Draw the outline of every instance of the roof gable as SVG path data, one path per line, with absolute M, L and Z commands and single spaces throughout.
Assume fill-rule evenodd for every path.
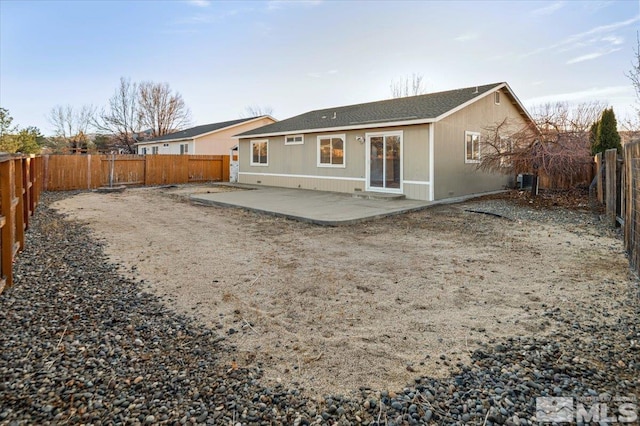
M 270 118 L 270 116 L 259 116 L 255 117 L 245 118 L 221 122 L 202 125 L 176 132 L 150 139 L 138 142 L 138 144 L 154 143 L 159 142 L 173 141 L 197 138 L 207 134 L 255 120 L 262 118 Z
M 490 84 L 428 94 L 339 107 L 316 110 L 239 134 L 239 137 L 282 134 L 286 133 L 341 128 L 377 127 L 377 124 L 397 124 L 411 122 L 423 122 L 436 121 L 463 108 L 484 96 L 504 87 L 513 95 L 522 110 L 528 115 L 506 83 Z

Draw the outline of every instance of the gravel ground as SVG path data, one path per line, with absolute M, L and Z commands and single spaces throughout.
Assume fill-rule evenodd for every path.
M 143 292 L 141 283 L 120 277 L 116 266 L 108 262 L 101 245 L 82 225 L 67 221 L 46 206 L 70 194 L 46 194 L 27 234 L 27 247 L 15 264 L 16 286 L 0 295 L 0 424 L 363 424 L 374 425 L 429 424 L 526 425 L 536 423 L 535 398 L 540 396 L 607 397 L 637 397 L 640 393 L 640 292 L 637 280 L 630 278 L 625 295 L 613 295 L 603 282 L 600 299 L 579 309 L 554 307 L 543 312 L 548 321 L 560 326 L 562 331 L 551 337 L 516 337 L 491 341 L 472 354 L 472 364 L 458 364 L 458 373 L 443 379 L 420 377 L 406 387 L 394 391 L 362 388 L 352 396 L 330 395 L 312 399 L 292 388 L 262 386 L 260 364 L 245 369 L 223 362 L 221 354 L 235 351 L 221 335 L 166 308 L 157 298 Z M 505 220 L 555 222 L 569 227 L 589 220 L 604 233 L 612 233 L 593 215 L 576 211 L 526 209 L 504 200 L 486 200 L 459 206 L 465 209 L 503 215 Z M 612 302 L 617 304 L 615 317 L 608 312 Z

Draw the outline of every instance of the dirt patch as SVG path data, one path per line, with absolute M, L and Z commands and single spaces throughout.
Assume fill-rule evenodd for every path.
M 148 290 L 162 297 L 168 305 L 218 330 L 238 350 L 234 355 L 239 366 L 259 363 L 265 371 L 265 380 L 294 385 L 311 394 L 350 393 L 361 387 L 398 390 L 418 376 L 444 376 L 460 362 L 469 362 L 469 354 L 482 342 L 501 336 L 555 334 L 557 325 L 543 315 L 546 310 L 593 303 L 604 286 L 614 293 L 619 286 L 621 295 L 629 276 L 621 241 L 586 224 L 558 224 L 510 220 L 464 211 L 477 207 L 477 203 L 444 206 L 349 227 L 326 228 L 234 209 L 198 206 L 182 202 L 164 189 L 138 189 L 119 194 L 83 193 L 55 203 L 53 207 L 90 226 L 94 233 L 106 241 L 106 253 L 121 266 L 123 275 L 144 280 Z M 203 187 L 189 187 L 185 193 L 199 192 Z

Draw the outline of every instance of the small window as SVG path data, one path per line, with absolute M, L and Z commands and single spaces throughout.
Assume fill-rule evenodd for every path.
M 157 155 L 159 151 L 159 147 L 158 146 L 154 146 L 152 147 L 151 148 L 151 153 L 155 155 L 156 153 Z
M 181 155 L 188 154 L 189 152 L 188 150 L 189 144 L 187 143 L 183 144 L 180 144 L 180 153 Z
M 346 138 L 344 134 L 342 135 L 334 135 L 318 136 L 318 167 L 345 167 L 345 142 Z
M 292 145 L 303 144 L 304 140 L 303 135 L 291 135 L 289 136 L 285 136 L 285 145 Z
M 252 154 L 251 161 L 250 165 L 267 166 L 268 164 L 268 140 L 257 140 L 255 141 L 251 141 L 251 150 Z
M 494 101 L 496 105 L 500 105 L 500 92 L 498 91 L 494 93 Z
M 146 155 L 147 153 L 147 149 L 148 148 L 145 147 L 141 148 L 141 153 L 142 155 Z
M 476 132 L 471 132 L 467 131 L 465 134 L 465 163 L 479 163 L 481 158 L 480 153 L 480 134 Z

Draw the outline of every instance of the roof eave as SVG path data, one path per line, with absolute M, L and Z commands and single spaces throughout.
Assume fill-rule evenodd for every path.
M 255 117 L 252 119 L 217 129 L 211 131 L 188 137 L 173 139 L 169 139 L 154 141 L 145 141 L 136 143 L 136 144 L 151 143 L 161 143 L 182 141 L 189 140 L 193 140 L 219 132 L 226 130 L 231 129 L 238 126 L 256 121 L 265 118 L 269 118 L 275 122 L 279 121 L 270 115 L 262 115 L 264 116 Z
M 406 125 L 426 124 L 435 122 L 438 119 L 430 118 L 424 119 L 381 122 L 379 123 L 357 124 L 346 126 L 340 126 L 312 129 L 300 129 L 285 131 L 265 133 L 245 135 L 242 134 L 233 136 L 233 138 L 241 139 L 262 137 L 279 136 L 298 134 L 319 133 L 350 130 L 366 129 L 388 127 L 394 127 Z

